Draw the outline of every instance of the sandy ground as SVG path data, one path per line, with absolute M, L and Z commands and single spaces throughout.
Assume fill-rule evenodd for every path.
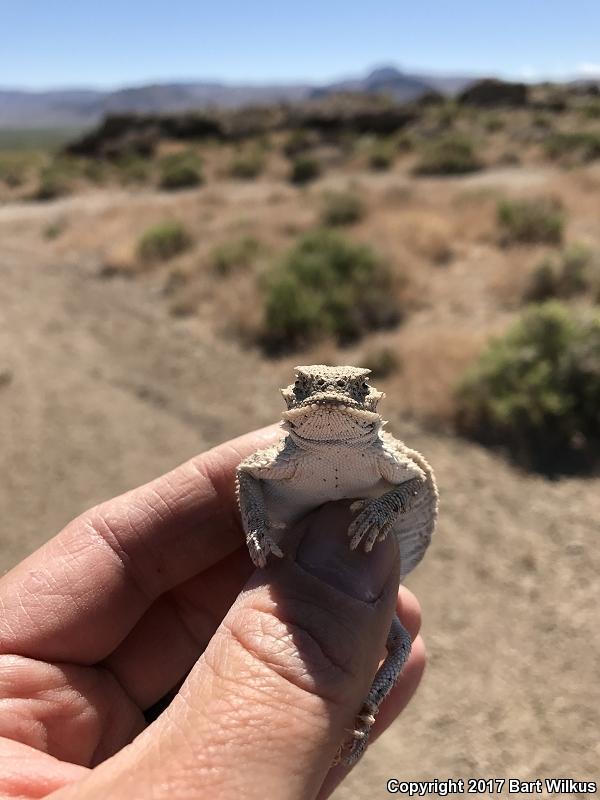
M 386 797 L 385 779 L 570 777 L 591 780 L 600 779 L 600 636 L 598 632 L 600 479 L 550 481 L 521 474 L 492 454 L 450 437 L 432 435 L 403 420 L 390 395 L 386 408 L 391 430 L 425 453 L 437 471 L 442 503 L 438 536 L 425 561 L 407 583 L 422 601 L 429 666 L 420 691 L 402 717 L 369 752 L 335 796 L 339 800 Z M 277 419 L 281 403 L 276 387 L 287 383 L 293 360 L 270 362 L 217 336 L 206 320 L 172 318 L 151 283 L 100 280 L 94 255 L 51 254 L 39 231 L 61 209 L 50 206 L 7 206 L 0 209 L 0 449 L 0 518 L 0 569 L 7 569 L 85 508 L 163 472 L 194 453 L 248 429 Z M 115 200 L 100 194 L 85 211 L 93 226 L 95 210 Z

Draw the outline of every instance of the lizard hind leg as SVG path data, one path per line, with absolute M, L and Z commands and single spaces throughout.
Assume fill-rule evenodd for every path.
M 352 734 L 351 741 L 342 747 L 338 760 L 347 766 L 351 766 L 357 762 L 366 748 L 371 728 L 375 720 L 375 716 L 381 704 L 393 687 L 401 672 L 410 654 L 412 644 L 410 634 L 402 625 L 398 617 L 394 616 L 386 643 L 388 654 L 377 672 L 369 693 L 357 718 L 355 728 Z

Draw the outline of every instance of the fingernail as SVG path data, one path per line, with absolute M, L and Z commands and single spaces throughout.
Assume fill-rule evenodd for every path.
M 376 543 L 371 552 L 366 553 L 362 546 L 353 551 L 349 548 L 348 527 L 353 518 L 347 506 L 336 504 L 328 504 L 313 515 L 308 522 L 307 530 L 299 545 L 296 555 L 296 562 L 305 570 L 336 589 L 356 599 L 366 602 L 372 603 L 380 596 L 393 570 L 398 569 L 398 550 L 395 542 L 390 535 L 384 542 Z

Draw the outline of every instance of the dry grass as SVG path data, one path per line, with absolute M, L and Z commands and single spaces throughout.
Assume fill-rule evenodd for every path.
M 406 413 L 435 427 L 448 429 L 452 421 L 455 407 L 454 389 L 464 371 L 483 348 L 487 337 L 483 332 L 476 332 L 466 327 L 450 329 L 442 324 L 435 327 L 423 326 L 408 327 L 397 338 L 394 350 L 400 366 L 385 383 L 386 391 L 399 402 Z
M 439 265 L 447 264 L 453 257 L 453 244 L 456 239 L 453 229 L 447 218 L 435 213 L 424 211 L 422 212 L 410 212 L 399 216 L 399 224 L 402 237 L 409 251 L 431 263 Z

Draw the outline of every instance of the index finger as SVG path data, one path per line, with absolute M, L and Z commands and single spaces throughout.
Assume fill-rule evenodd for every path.
M 106 657 L 123 639 L 155 599 L 166 591 L 209 567 L 238 548 L 243 540 L 235 500 L 234 473 L 240 460 L 258 448 L 266 446 L 282 435 L 281 428 L 271 425 L 220 445 L 147 484 L 97 506 L 79 517 L 0 580 L 0 654 L 10 653 L 50 661 L 63 661 L 92 664 Z

